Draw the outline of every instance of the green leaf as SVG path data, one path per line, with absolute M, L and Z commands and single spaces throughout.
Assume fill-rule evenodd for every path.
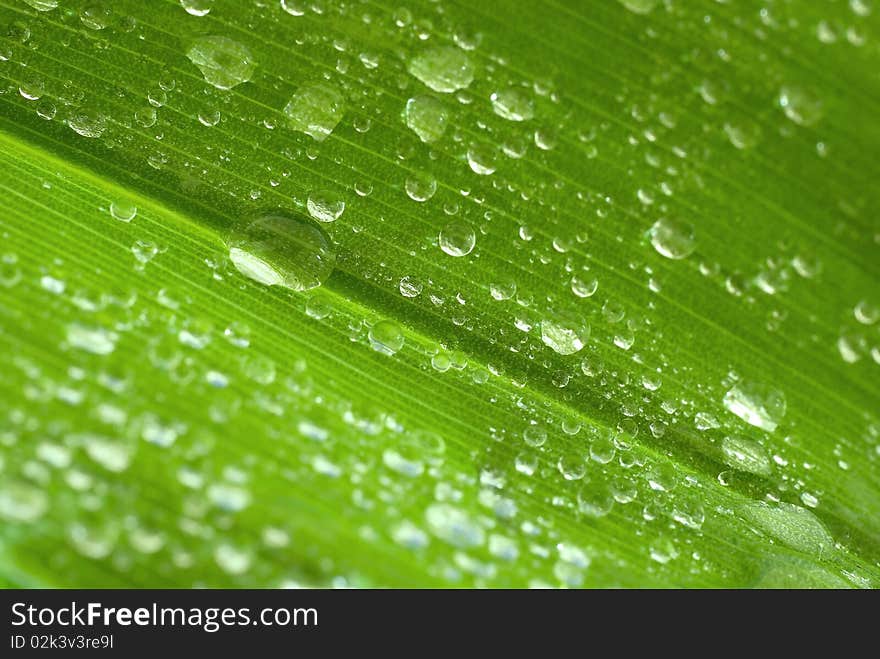
M 877 372 L 880 367 L 880 235 L 876 151 L 880 147 L 877 13 L 864 2 L 691 3 L 662 0 L 508 2 L 317 2 L 0 0 L 0 447 L 0 583 L 12 586 L 375 586 L 872 587 L 880 584 L 880 427 Z

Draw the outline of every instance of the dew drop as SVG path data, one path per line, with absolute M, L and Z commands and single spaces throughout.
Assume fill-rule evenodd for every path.
M 650 13 L 660 2 L 660 0 L 618 0 L 624 7 L 634 13 L 644 15 Z
M 467 161 L 469 166 L 474 173 L 485 176 L 493 174 L 497 167 L 497 152 L 493 146 L 486 143 L 478 143 L 471 146 L 467 153 Z
M 404 112 L 404 120 L 408 128 L 414 132 L 423 143 L 431 143 L 440 139 L 446 131 L 448 120 L 448 113 L 443 103 L 430 96 L 416 96 L 407 101 Z
M 453 221 L 445 226 L 439 233 L 439 244 L 442 251 L 447 254 L 454 257 L 462 257 L 470 254 L 475 245 L 476 237 L 474 231 L 465 223 L 458 221 Z
M 392 321 L 388 320 L 383 320 L 378 322 L 369 329 L 369 340 L 372 348 L 378 352 L 390 356 L 395 354 L 404 346 L 405 338 L 402 330 L 399 325 Z
M 721 449 L 724 461 L 732 468 L 761 476 L 769 476 L 772 472 L 772 464 L 764 448 L 756 442 L 743 437 L 735 436 L 727 436 L 722 440 Z
M 404 276 L 399 283 L 399 290 L 402 296 L 409 298 L 414 298 L 421 294 L 423 287 L 421 281 L 411 276 Z
M 492 93 L 490 97 L 494 113 L 507 120 L 519 122 L 530 120 L 534 117 L 534 104 L 532 98 L 528 95 L 526 91 L 518 87 L 508 87 L 508 88 Z
M 649 231 L 650 241 L 656 251 L 664 257 L 676 260 L 684 259 L 695 251 L 695 238 L 692 226 L 679 221 L 662 218 L 654 223 Z
M 424 202 L 430 200 L 436 192 L 437 188 L 437 180 L 432 176 L 428 174 L 422 174 L 409 177 L 405 183 L 405 190 L 410 199 L 417 202 Z
M 467 87 L 471 84 L 474 76 L 473 66 L 468 55 L 460 49 L 450 46 L 442 46 L 427 50 L 411 59 L 408 64 L 408 71 L 432 90 L 443 93 L 451 93 Z
M 276 211 L 263 216 L 231 234 L 228 243 L 230 260 L 241 273 L 253 280 L 269 286 L 281 286 L 296 291 L 308 290 L 321 285 L 329 276 L 334 268 L 336 257 L 332 244 L 320 227 L 305 219 L 282 211 Z
M 58 0 L 24 0 L 26 4 L 27 4 L 38 11 L 47 12 L 56 9 L 58 6 Z
M 803 88 L 791 86 L 784 86 L 780 91 L 778 101 L 787 118 L 796 124 L 807 127 L 814 125 L 822 118 L 824 110 L 822 100 Z
M 438 538 L 453 546 L 464 549 L 480 546 L 485 542 L 485 531 L 467 513 L 451 505 L 443 503 L 437 503 L 428 507 L 425 513 L 425 518 L 430 532 Z
M 72 112 L 67 120 L 67 125 L 75 132 L 83 137 L 92 138 L 100 137 L 104 132 L 106 128 L 106 118 L 97 111 L 87 108 L 80 107 Z
M 320 143 L 331 134 L 343 117 L 345 110 L 345 100 L 341 92 L 334 86 L 327 83 L 317 83 L 300 87 L 285 107 L 283 111 L 288 120 L 290 126 L 293 130 L 307 134 Z
M 585 345 L 590 335 L 590 325 L 584 318 L 571 314 L 563 314 L 552 318 L 548 318 L 541 321 L 541 336 L 543 343 L 560 355 L 570 355 L 579 352 Z
M 193 16 L 200 17 L 207 15 L 211 10 L 215 0 L 180 0 L 180 4 L 187 13 Z
M 122 222 L 130 222 L 137 216 L 137 207 L 131 203 L 123 202 L 111 202 L 109 210 L 113 218 Z
M 187 52 L 187 56 L 190 60 L 201 72 L 206 82 L 221 90 L 228 90 L 251 79 L 256 66 L 250 51 L 246 46 L 230 38 L 221 36 L 206 36 L 195 40 Z
M 732 387 L 724 396 L 723 403 L 728 410 L 750 425 L 772 432 L 782 420 L 786 412 L 786 399 L 782 392 L 766 384 L 750 382 L 741 382 Z
M 314 219 L 327 223 L 333 222 L 341 216 L 345 209 L 345 202 L 342 196 L 336 192 L 328 190 L 320 190 L 310 194 L 307 202 L 307 206 L 309 213 Z
M 747 505 L 742 511 L 743 515 L 762 530 L 791 548 L 802 552 L 819 555 L 828 554 L 833 548 L 833 540 L 821 521 L 810 511 L 805 508 L 783 502 L 775 505 L 760 502 Z

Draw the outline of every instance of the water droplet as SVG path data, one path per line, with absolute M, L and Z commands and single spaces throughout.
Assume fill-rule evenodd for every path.
M 517 283 L 512 279 L 504 279 L 506 280 L 497 281 L 490 284 L 490 294 L 492 298 L 498 301 L 503 301 L 511 299 L 516 294 L 517 288 Z
M 404 120 L 408 128 L 415 132 L 422 142 L 429 143 L 439 140 L 445 132 L 448 122 L 448 113 L 443 103 L 430 96 L 416 96 L 408 100 L 404 112 Z
M 685 258 L 695 251 L 695 239 L 693 226 L 679 221 L 662 218 L 653 224 L 649 231 L 650 241 L 657 252 L 665 257 L 676 260 Z
M 430 49 L 409 60 L 408 71 L 427 86 L 437 92 L 448 93 L 454 92 L 467 87 L 471 84 L 474 74 L 473 66 L 468 55 L 460 49 L 450 46 L 443 46 Z
M 786 401 L 784 393 L 765 384 L 750 382 L 741 382 L 732 387 L 724 396 L 723 403 L 728 410 L 749 424 L 769 432 L 773 432 L 786 414 Z
M 232 234 L 228 242 L 230 260 L 241 273 L 253 280 L 271 286 L 282 286 L 295 291 L 307 290 L 321 285 L 331 273 L 335 264 L 335 252 L 329 239 L 319 226 L 305 219 L 280 211 L 276 211 L 263 216 Z
M 43 490 L 35 486 L 19 481 L 14 480 L 6 474 L 0 487 L 0 517 L 11 522 L 31 522 L 39 518 L 49 509 L 49 498 Z
M 77 323 L 72 323 L 67 327 L 66 336 L 67 342 L 71 347 L 99 355 L 111 354 L 114 350 L 119 337 L 116 333 L 105 328 L 88 326 Z
M 427 534 L 410 521 L 402 521 L 394 526 L 391 531 L 391 535 L 393 540 L 400 545 L 408 549 L 415 550 L 421 549 L 427 546 L 429 541 Z
M 660 0 L 619 0 L 620 3 L 627 9 L 637 14 L 645 15 L 651 12 L 660 2 Z
M 32 79 L 20 84 L 19 91 L 20 95 L 27 100 L 37 100 L 41 98 L 44 92 L 44 85 L 42 81 Z
M 76 436 L 84 445 L 87 455 L 95 462 L 111 472 L 120 473 L 124 471 L 129 467 L 132 457 L 132 447 L 121 439 L 114 439 L 92 434 L 84 434 Z
M 518 122 L 526 121 L 532 119 L 534 115 L 534 104 L 532 99 L 525 90 L 519 87 L 508 87 L 508 88 L 492 93 L 490 98 L 494 112 L 499 116 L 505 119 Z
M 724 124 L 724 131 L 732 145 L 738 149 L 747 149 L 754 146 L 758 143 L 760 136 L 760 128 L 758 124 L 749 120 L 745 120 L 734 123 L 730 122 Z
M 283 111 L 291 128 L 296 131 L 303 132 L 319 142 L 323 141 L 330 135 L 341 120 L 345 110 L 345 100 L 341 92 L 335 87 L 327 83 L 317 83 L 300 87 L 285 107 Z
M 568 355 L 575 354 L 583 348 L 590 335 L 590 325 L 584 318 L 571 314 L 561 314 L 551 319 L 547 318 L 541 321 L 541 336 L 543 343 L 560 355 Z
M 736 469 L 762 476 L 769 476 L 772 472 L 772 464 L 764 448 L 756 442 L 739 436 L 727 436 L 722 440 L 721 449 L 725 463 Z
M 281 0 L 281 6 L 284 11 L 293 16 L 303 16 L 305 13 L 307 8 L 307 4 L 306 0 Z
M 215 0 L 180 0 L 180 4 L 189 15 L 200 17 L 207 15 L 211 10 Z
M 428 174 L 419 174 L 407 178 L 405 185 L 405 189 L 408 196 L 413 200 L 419 202 L 425 202 L 432 198 L 437 189 L 437 180 L 432 176 Z
M 494 146 L 487 143 L 478 143 L 471 146 L 467 153 L 467 157 L 468 165 L 474 173 L 485 176 L 493 174 L 497 166 L 497 152 Z
M 543 426 L 536 424 L 530 425 L 523 431 L 523 440 L 529 446 L 537 448 L 543 446 L 547 440 L 547 430 Z
M 240 575 L 246 572 L 249 568 L 251 564 L 251 554 L 245 550 L 227 543 L 218 545 L 214 552 L 214 558 L 217 565 L 225 572 L 232 575 Z
M 877 305 L 867 300 L 862 300 L 856 304 L 853 310 L 854 316 L 858 322 L 867 325 L 874 325 L 880 318 L 880 306 Z
M 598 279 L 594 277 L 583 279 L 575 276 L 571 278 L 570 286 L 574 295 L 581 298 L 585 298 L 590 297 L 595 294 L 598 288 Z
M 453 221 L 445 226 L 439 233 L 439 245 L 443 252 L 454 257 L 461 257 L 470 254 L 475 245 L 476 237 L 474 231 L 465 223 L 458 221 Z
M 328 190 L 322 190 L 311 193 L 308 198 L 307 207 L 310 215 L 319 221 L 328 223 L 336 220 L 343 214 L 345 207 L 345 202 L 342 196 L 336 192 Z
M 812 93 L 803 88 L 791 86 L 783 86 L 779 95 L 779 104 L 788 119 L 801 126 L 813 126 L 822 118 L 824 110 L 822 101 Z
M 112 216 L 114 219 L 124 222 L 131 222 L 135 217 L 137 213 L 137 207 L 130 203 L 121 201 L 119 202 L 111 202 L 109 209 Z
M 413 298 L 421 294 L 423 287 L 422 282 L 413 277 L 409 276 L 404 276 L 399 283 L 399 291 L 404 297 Z
M 833 540 L 821 521 L 810 511 L 801 507 L 783 502 L 774 506 L 761 502 L 747 505 L 742 511 L 744 516 L 766 533 L 793 549 L 807 553 L 821 555 L 829 553 L 833 548 Z
M 106 129 L 106 118 L 98 112 L 92 109 L 81 107 L 71 112 L 67 120 L 67 125 L 75 132 L 83 137 L 92 138 L 100 137 Z
M 393 355 L 399 351 L 403 346 L 405 342 L 405 337 L 399 325 L 392 321 L 388 320 L 383 320 L 378 322 L 369 329 L 369 338 L 372 349 L 387 355 Z
M 251 79 L 256 67 L 252 54 L 246 46 L 230 38 L 221 36 L 207 36 L 196 39 L 187 52 L 187 56 L 190 60 L 201 72 L 206 82 L 221 90 L 228 90 Z
M 453 546 L 464 549 L 480 546 L 485 542 L 485 533 L 481 526 L 465 512 L 449 504 L 437 503 L 428 507 L 425 514 L 425 518 L 430 532 L 435 536 Z
M 47 12 L 52 10 L 58 7 L 58 0 L 24 0 L 27 4 L 38 11 Z

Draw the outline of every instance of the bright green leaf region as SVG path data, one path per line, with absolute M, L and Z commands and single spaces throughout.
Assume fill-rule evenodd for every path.
M 880 6 L 867 0 L 699 2 L 679 0 L 398 1 L 0 0 L 0 583 L 7 586 L 204 587 L 878 587 L 880 570 Z

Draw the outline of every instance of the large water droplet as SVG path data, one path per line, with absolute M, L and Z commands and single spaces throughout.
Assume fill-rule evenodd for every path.
M 336 192 L 328 190 L 323 190 L 310 193 L 307 203 L 307 207 L 310 215 L 314 218 L 322 222 L 328 223 L 336 220 L 343 214 L 345 207 L 345 202 L 342 196 Z
M 100 113 L 95 110 L 88 108 L 81 107 L 72 111 L 67 120 L 67 125 L 78 134 L 84 137 L 91 138 L 96 138 L 101 136 L 104 132 L 106 128 L 106 118 Z
M 328 137 L 339 123 L 345 111 L 345 99 L 341 92 L 335 87 L 327 83 L 318 83 L 300 87 L 284 108 L 284 113 L 292 129 L 307 134 L 317 141 L 322 141 Z
M 724 460 L 727 464 L 735 469 L 763 476 L 769 476 L 772 472 L 772 464 L 764 448 L 756 442 L 739 436 L 727 436 L 722 440 L 721 449 Z
M 228 90 L 251 79 L 256 66 L 250 50 L 244 45 L 227 37 L 219 36 L 206 36 L 195 40 L 187 52 L 187 56 L 194 65 L 199 68 L 206 82 L 221 90 Z
M 833 549 L 833 539 L 819 519 L 809 510 L 795 505 L 782 502 L 774 506 L 760 502 L 747 505 L 742 511 L 743 515 L 762 530 L 791 548 L 802 552 L 820 555 L 828 553 Z
M 660 0 L 618 0 L 626 9 L 638 14 L 648 14 L 659 4 Z
M 408 128 L 417 134 L 421 141 L 425 143 L 430 143 L 442 138 L 448 123 L 448 113 L 444 105 L 438 100 L 430 96 L 417 96 L 408 100 L 404 112 L 404 120 Z
M 399 325 L 392 321 L 388 320 L 383 320 L 378 322 L 369 329 L 369 338 L 372 348 L 377 351 L 390 356 L 395 354 L 403 347 L 405 340 L 404 335 Z
M 435 91 L 449 93 L 465 88 L 471 84 L 474 76 L 473 66 L 469 57 L 463 50 L 450 46 L 443 46 L 430 49 L 411 59 L 408 65 L 409 72 L 427 86 Z
M 456 547 L 465 549 L 482 545 L 485 539 L 484 530 L 465 512 L 448 504 L 438 503 L 428 507 L 425 514 L 425 518 L 430 532 L 440 539 Z
M 319 226 L 304 218 L 277 211 L 262 216 L 231 235 L 228 242 L 230 260 L 241 273 L 258 282 L 271 286 L 282 286 L 297 291 L 307 290 L 321 285 L 331 273 L 335 264 L 335 252 L 329 239 Z
M 801 126 L 812 126 L 820 120 L 823 114 L 823 104 L 821 99 L 801 87 L 785 86 L 780 90 L 779 103 L 788 119 Z
M 33 8 L 39 11 L 44 12 L 50 11 L 58 7 L 58 0 L 24 0 L 24 2 Z
M 443 252 L 454 257 L 460 257 L 468 255 L 474 249 L 476 237 L 474 231 L 465 223 L 458 221 L 453 221 L 446 225 L 439 233 L 439 244 Z
M 724 396 L 723 403 L 728 410 L 749 424 L 769 432 L 773 431 L 782 420 L 786 412 L 786 401 L 784 393 L 765 384 L 750 382 L 741 382 L 732 387 Z
M 180 4 L 188 14 L 198 17 L 207 15 L 211 10 L 215 0 L 180 0 Z
M 524 89 L 517 87 L 509 87 L 502 90 L 492 93 L 490 98 L 494 112 L 502 118 L 517 122 L 526 121 L 534 117 L 534 104 L 531 98 Z
M 686 258 L 695 251 L 695 239 L 693 227 L 686 223 L 679 221 L 662 218 L 653 224 L 649 231 L 650 241 L 656 251 L 663 256 L 675 260 Z
M 551 319 L 545 319 L 541 321 L 541 332 L 542 342 L 560 355 L 570 355 L 578 352 L 584 347 L 590 335 L 590 325 L 584 319 L 574 315 L 560 315 Z
M 49 498 L 40 488 L 23 482 L 13 480 L 5 474 L 4 481 L 0 487 L 0 518 L 14 522 L 31 522 L 42 516 L 48 508 Z

